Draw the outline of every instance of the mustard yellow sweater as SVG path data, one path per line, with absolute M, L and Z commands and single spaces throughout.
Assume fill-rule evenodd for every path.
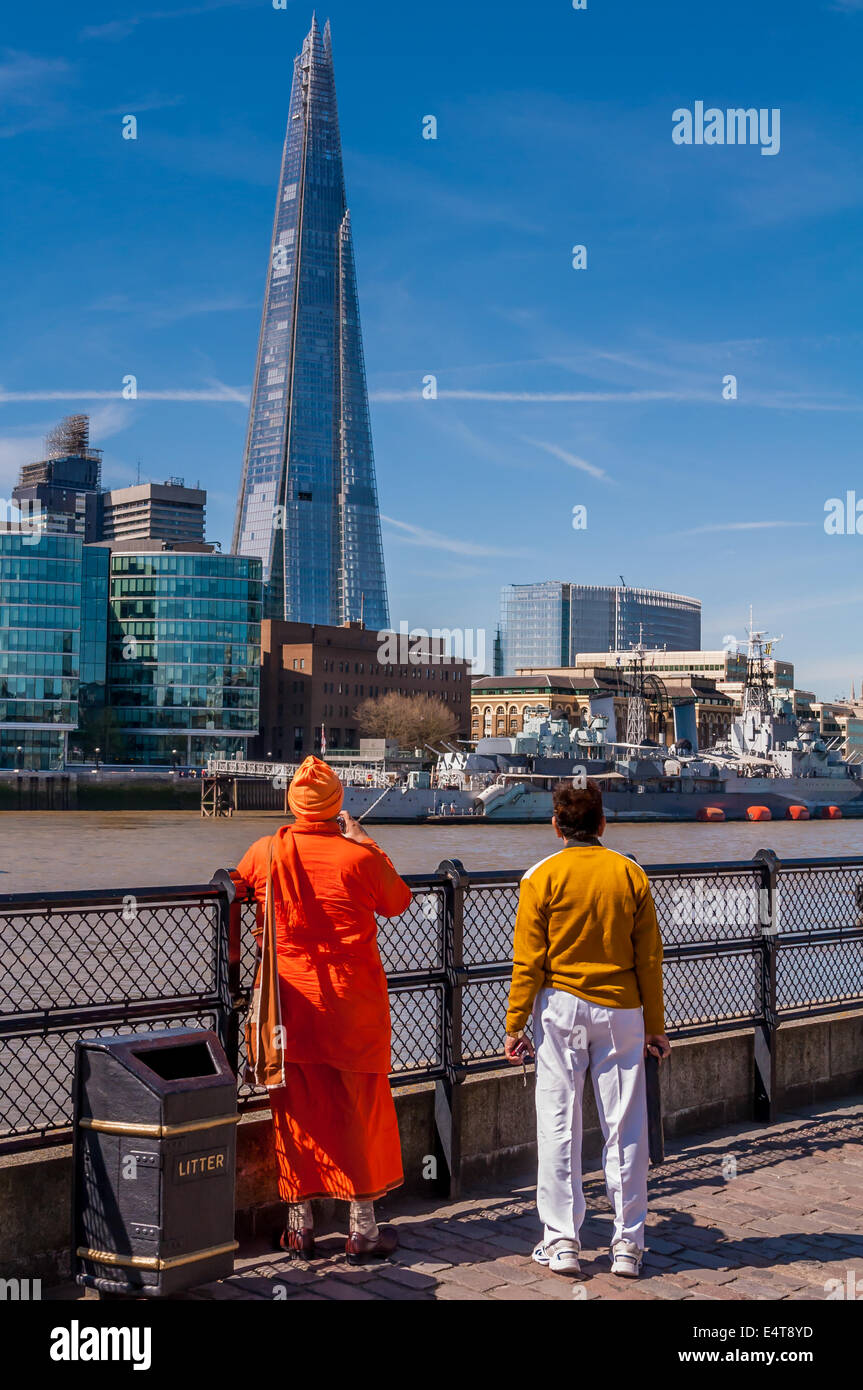
M 599 1006 L 644 1009 L 645 1033 L 664 1033 L 662 945 L 648 879 L 638 864 L 596 842 L 568 846 L 535 865 L 522 877 L 514 940 L 514 966 L 506 1024 L 508 1034 L 524 1029 L 538 991 L 544 987 L 561 989 Z

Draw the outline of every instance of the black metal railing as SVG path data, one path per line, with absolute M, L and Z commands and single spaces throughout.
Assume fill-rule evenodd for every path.
M 230 986 L 230 879 L 184 888 L 138 888 L 0 896 L 0 1152 L 65 1142 L 70 1135 L 71 1089 L 75 1041 L 81 1037 L 179 1027 L 215 1028 L 226 1046 L 231 1045 L 234 1006 Z
M 242 1023 L 255 972 L 254 904 L 238 900 L 229 872 L 220 869 L 208 885 L 0 897 L 0 1153 L 68 1141 L 74 1040 L 86 1035 L 186 1026 L 215 1028 L 240 1076 L 244 1064 Z M 754 1029 L 753 1115 L 770 1122 L 776 1107 L 774 1075 L 776 1034 L 783 1021 L 863 1005 L 863 859 L 779 860 L 768 850 L 751 861 L 647 866 L 663 938 L 667 1028 L 671 1036 L 688 1037 L 743 1028 Z M 469 1074 L 498 1067 L 510 974 L 511 945 L 520 871 L 469 874 L 457 860 L 448 860 L 432 875 L 405 876 L 415 895 L 405 915 L 379 922 L 379 946 L 390 989 L 394 1087 L 424 1081 L 435 1083 L 438 1144 L 448 1172 L 458 1180 L 460 1082 Z M 239 1097 L 244 1110 L 267 1106 L 266 1094 L 240 1082 Z

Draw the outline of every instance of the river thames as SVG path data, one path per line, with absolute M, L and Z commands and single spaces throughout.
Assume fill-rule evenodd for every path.
M 230 819 L 203 819 L 192 811 L 112 812 L 0 812 L 0 893 L 207 883 L 216 868 L 233 867 L 253 840 L 272 833 L 282 821 L 280 815 L 242 814 Z M 723 861 L 749 858 L 762 847 L 772 848 L 783 858 L 858 855 L 863 849 L 863 821 L 821 822 L 616 824 L 608 827 L 603 841 L 613 849 L 632 854 L 643 864 Z M 451 826 L 387 825 L 367 827 L 402 873 L 432 873 L 443 858 L 458 857 L 468 870 L 524 869 L 561 846 L 549 825 L 502 826 L 477 824 Z

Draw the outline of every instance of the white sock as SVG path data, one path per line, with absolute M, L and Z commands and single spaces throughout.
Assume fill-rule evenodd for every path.
M 288 1230 L 299 1231 L 305 1228 L 313 1229 L 313 1217 L 311 1201 L 288 1203 Z
M 359 1234 L 372 1240 L 376 1240 L 379 1234 L 379 1229 L 375 1219 L 374 1203 L 370 1201 L 350 1201 L 350 1234 Z

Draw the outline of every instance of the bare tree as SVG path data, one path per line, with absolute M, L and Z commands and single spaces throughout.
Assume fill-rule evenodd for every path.
M 424 744 L 435 745 L 454 736 L 458 726 L 457 717 L 443 701 L 427 695 L 406 696 L 392 690 L 379 698 L 362 701 L 355 713 L 361 730 L 366 736 L 398 740 L 401 747 L 420 747 Z

